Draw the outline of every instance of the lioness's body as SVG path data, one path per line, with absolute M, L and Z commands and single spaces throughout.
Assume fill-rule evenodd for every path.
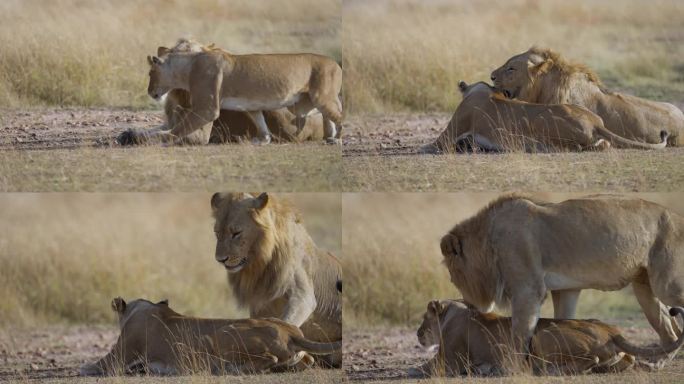
M 81 375 L 106 375 L 145 372 L 153 374 L 171 375 L 201 371 L 209 371 L 216 374 L 229 373 L 234 374 L 259 373 L 274 369 L 294 366 L 304 359 L 304 366 L 313 364 L 313 359 L 304 352 L 319 353 L 328 353 L 332 350 L 339 350 L 340 344 L 328 343 L 314 343 L 306 340 L 299 329 L 277 319 L 246 319 L 236 320 L 192 318 L 181 315 L 170 309 L 167 302 L 154 303 L 140 299 L 127 304 L 119 297 L 111 304 L 118 313 L 121 333 L 111 352 L 95 363 L 84 366 L 81 370 Z
M 600 81 L 597 75 L 583 65 L 570 64 L 555 52 L 545 49 L 532 48 L 526 52 L 512 57 L 504 65 L 492 72 L 491 76 L 495 86 L 511 97 L 530 102 L 544 104 L 576 104 L 587 108 L 601 117 L 607 129 L 625 138 L 650 143 L 659 143 L 661 139 L 660 132 L 665 131 L 669 135 L 668 144 L 676 146 L 684 145 L 684 113 L 672 104 L 652 101 L 625 94 L 606 91 Z
M 531 341 L 529 362 L 534 374 L 578 374 L 590 372 L 622 371 L 633 366 L 650 369 L 657 369 L 674 356 L 684 343 L 684 335 L 675 343 L 663 348 L 659 347 L 645 348 L 632 345 L 622 337 L 618 329 L 597 320 L 558 320 L 541 318 L 538 322 Z M 515 369 L 516 360 L 512 358 L 511 337 L 511 318 L 482 313 L 458 300 L 431 301 L 417 334 L 419 341 L 424 347 L 439 346 L 439 353 L 419 369 L 428 376 L 472 374 L 499 374 Z M 684 310 L 676 307 L 676 313 L 683 314 Z
M 184 137 L 179 137 L 175 141 L 179 143 L 194 145 L 203 145 L 209 143 L 224 143 L 234 141 L 240 141 L 260 136 L 258 129 L 250 115 L 246 112 L 221 109 L 219 117 L 210 125 L 208 124 Z M 262 111 L 267 126 L 276 141 L 299 142 L 324 139 L 324 125 L 322 115 L 316 111 L 303 115 L 297 115 L 290 110 L 297 112 L 295 106 L 288 108 L 282 108 L 274 110 Z M 164 100 L 165 124 L 153 130 L 128 130 L 119 136 L 118 140 L 122 145 L 148 143 L 152 140 L 158 140 L 158 131 L 167 131 L 181 123 L 192 110 L 192 105 L 189 91 L 180 89 L 173 89 L 166 94 Z M 175 46 L 169 49 L 165 47 L 159 47 L 157 55 L 163 59 L 170 53 L 183 53 L 200 52 L 218 50 L 213 45 L 205 46 L 193 40 L 185 39 L 180 39 Z M 307 95 L 299 102 L 305 105 L 311 105 Z
M 480 82 L 470 85 L 460 81 L 459 87 L 463 95 L 463 100 L 458 107 L 446 129 L 440 136 L 434 145 L 440 151 L 462 150 L 469 146 L 482 150 L 497 152 L 516 150 L 532 152 L 558 150 L 605 149 L 612 143 L 619 147 L 651 149 L 664 148 L 667 142 L 663 139 L 659 145 L 647 144 L 624 139 L 605 129 L 602 119 L 584 107 L 566 104 L 537 104 L 508 99 L 487 84 Z
M 192 135 L 197 130 L 210 131 L 212 122 L 219 118 L 220 109 L 247 112 L 258 130 L 259 140 L 264 143 L 270 142 L 270 134 L 262 111 L 291 107 L 294 114 L 301 118 L 316 108 L 322 113 L 326 139 L 333 140 L 337 137 L 336 125 L 341 124 L 342 108 L 338 95 L 341 89 L 342 73 L 340 66 L 330 58 L 314 54 L 264 54 L 234 55 L 219 49 L 213 48 L 195 52 L 168 52 L 162 57 L 147 58 L 151 66 L 148 92 L 155 100 L 173 89 L 180 89 L 188 92 L 192 101 L 189 111 L 167 131 L 159 131 L 156 135 L 164 141 L 172 141 Z
M 631 283 L 637 298 L 649 321 L 659 334 L 663 343 L 673 342 L 678 337 L 664 304 L 671 306 L 684 306 L 684 218 L 656 204 L 639 199 L 624 198 L 617 196 L 596 196 L 564 201 L 557 204 L 542 202 L 522 197 L 508 196 L 496 200 L 473 217 L 455 226 L 441 241 L 442 252 L 453 282 L 460 290 L 466 300 L 484 310 L 492 307 L 496 303 L 511 303 L 513 333 L 521 343 L 529 339 L 535 326 L 542 301 L 548 291 L 577 291 L 588 288 L 609 291 L 621 289 Z
M 217 237 L 216 260 L 227 268 L 229 281 L 233 292 L 240 304 L 248 307 L 252 317 L 275 317 L 300 327 L 307 338 L 316 341 L 337 341 L 342 339 L 342 304 L 338 284 L 341 280 L 341 267 L 338 260 L 330 253 L 319 249 L 308 234 L 297 212 L 285 202 L 264 194 L 257 197 L 242 193 L 217 194 L 212 197 L 211 203 L 216 221 L 215 230 Z M 327 363 L 338 368 L 341 363 L 341 352 L 327 358 Z

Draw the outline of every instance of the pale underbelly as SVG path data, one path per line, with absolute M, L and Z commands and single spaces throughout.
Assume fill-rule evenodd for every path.
M 221 109 L 241 111 L 250 111 L 273 110 L 291 106 L 298 102 L 301 96 L 299 93 L 286 98 L 280 99 L 252 99 L 236 97 L 225 97 L 221 99 Z
M 604 279 L 578 278 L 560 273 L 556 272 L 546 272 L 544 278 L 544 282 L 547 289 L 551 291 L 556 290 L 579 289 L 595 289 L 607 291 L 618 290 L 624 288 L 629 282 L 625 281 L 605 278 Z

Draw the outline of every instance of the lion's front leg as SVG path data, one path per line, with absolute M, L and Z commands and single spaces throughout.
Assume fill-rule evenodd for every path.
M 281 318 L 282 320 L 299 327 L 309 318 L 316 308 L 317 303 L 312 282 L 304 270 L 298 270 L 295 275 L 293 285 L 290 289 L 288 300 L 283 314 Z
M 552 291 L 552 295 L 554 310 L 554 318 L 559 319 L 574 319 L 576 314 L 576 308 L 581 290 L 558 290 Z

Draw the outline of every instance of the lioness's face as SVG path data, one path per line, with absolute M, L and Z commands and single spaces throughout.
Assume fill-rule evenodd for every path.
M 423 316 L 423 321 L 418 330 L 417 335 L 419 342 L 422 346 L 428 348 L 440 344 L 440 315 L 443 310 L 443 308 L 440 302 L 435 300 L 428 303 L 427 309 Z
M 155 56 L 153 57 L 148 56 L 148 62 L 150 66 L 149 76 L 148 93 L 149 96 L 158 101 L 167 93 L 171 90 L 171 86 L 168 83 L 167 78 L 169 77 L 166 72 L 168 72 L 168 65 L 161 59 Z
M 216 194 L 212 200 L 212 207 L 214 207 L 216 219 L 214 230 L 217 240 L 215 256 L 216 261 L 224 265 L 227 271 L 231 273 L 237 273 L 250 263 L 250 258 L 255 251 L 253 247 L 258 246 L 257 242 L 265 234 L 265 229 L 257 223 L 256 218 L 263 213 L 268 201 L 268 194 L 263 194 L 256 198 L 248 195 L 240 200 L 233 200 L 233 196 L 224 198 L 231 200 L 228 206 L 222 206 L 221 198 Z
M 491 77 L 495 87 L 503 93 L 507 98 L 515 98 L 519 96 L 522 89 L 530 84 L 530 67 L 534 65 L 530 60 L 530 53 L 526 53 L 512 57 L 502 66 L 492 72 Z

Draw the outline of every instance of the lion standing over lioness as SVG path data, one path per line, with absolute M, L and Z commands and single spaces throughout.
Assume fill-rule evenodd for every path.
M 341 268 L 338 260 L 331 254 L 318 248 L 307 232 L 297 211 L 286 201 L 273 197 L 266 193 L 255 195 L 244 193 L 217 193 L 210 199 L 215 221 L 214 229 L 217 240 L 215 259 L 228 271 L 228 281 L 239 304 L 249 308 L 251 317 L 276 317 L 301 328 L 305 336 L 310 340 L 323 342 L 340 341 L 342 337 Z M 322 358 L 326 364 L 335 367 L 341 366 L 341 352 Z
M 631 284 L 636 297 L 649 322 L 658 333 L 664 346 L 673 342 L 680 333 L 676 324 L 669 316 L 667 306 L 684 306 L 684 217 L 661 206 L 644 200 L 610 195 L 601 195 L 569 200 L 556 204 L 521 196 L 504 196 L 494 201 L 474 216 L 453 227 L 441 240 L 441 250 L 452 281 L 467 301 L 485 312 L 491 311 L 495 304 L 510 304 L 512 311 L 512 335 L 521 346 L 527 344 L 537 323 L 541 304 L 548 292 L 568 292 L 554 302 L 555 317 L 574 318 L 577 297 L 581 289 L 618 290 Z
M 607 91 L 596 74 L 584 65 L 572 64 L 552 50 L 533 47 L 526 52 L 513 56 L 502 66 L 491 73 L 491 79 L 496 87 L 509 97 L 533 103 L 548 104 L 576 104 L 587 108 L 601 117 L 607 129 L 620 136 L 630 139 L 654 144 L 660 142 L 660 134 L 663 130 L 669 135 L 668 143 L 673 146 L 680 146 L 684 144 L 684 113 L 672 104 L 652 101 L 629 95 Z
M 246 111 L 258 129 L 257 142 L 264 144 L 271 142 L 271 136 L 262 111 L 292 107 L 297 117 L 303 117 L 316 108 L 323 114 L 326 141 L 335 142 L 337 127 L 342 122 L 342 106 L 339 98 L 342 82 L 342 71 L 340 66 L 329 57 L 313 54 L 265 54 L 233 55 L 216 47 L 195 52 L 173 52 L 162 50 L 163 56 L 148 56 L 148 62 L 150 66 L 148 94 L 158 101 L 171 90 L 180 89 L 189 92 L 191 103 L 190 110 L 167 131 L 155 131 L 154 135 L 164 142 L 173 143 L 200 130 L 208 131 L 222 110 Z

